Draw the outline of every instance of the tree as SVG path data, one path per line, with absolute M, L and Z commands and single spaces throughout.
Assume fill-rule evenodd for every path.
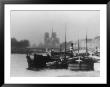
M 11 38 L 11 47 L 14 48 L 24 48 L 30 46 L 30 44 L 28 40 L 25 40 L 17 41 L 16 38 Z

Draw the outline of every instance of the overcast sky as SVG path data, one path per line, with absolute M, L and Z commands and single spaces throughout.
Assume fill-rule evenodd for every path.
M 53 31 L 57 33 L 57 35 L 60 39 L 60 42 L 63 42 L 64 40 L 65 26 L 66 24 L 67 34 L 67 41 L 73 40 L 72 41 L 79 39 L 77 38 L 81 39 L 85 38 L 87 31 L 88 37 L 89 38 L 93 38 L 99 35 L 100 35 L 100 11 L 11 11 L 11 37 L 15 37 L 17 40 L 21 40 L 26 39 L 30 41 L 32 45 L 34 43 L 38 45 L 41 42 L 43 42 L 45 32 L 49 32 L 51 35 L 52 29 L 52 25 L 53 27 Z

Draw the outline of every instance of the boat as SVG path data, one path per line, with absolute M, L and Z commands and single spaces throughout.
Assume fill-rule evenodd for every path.
M 73 70 L 94 70 L 94 62 L 95 62 L 93 58 L 89 56 L 87 45 L 87 34 L 86 37 L 86 52 L 84 53 L 79 53 L 79 39 L 78 42 L 78 52 L 77 56 L 72 56 L 74 57 L 70 60 L 68 61 L 70 61 L 68 65 L 68 69 Z
M 60 49 L 60 52 L 53 52 L 51 49 L 51 53 L 49 53 L 53 55 L 49 55 L 48 52 L 45 51 L 45 49 L 41 49 L 43 50 L 39 52 L 38 53 L 38 49 L 36 47 L 37 51 L 37 52 L 30 52 L 30 50 L 32 50 L 32 48 L 28 48 L 27 56 L 28 68 L 30 70 L 34 70 L 32 69 L 37 70 L 46 68 L 53 69 L 62 69 L 77 70 L 94 70 L 94 65 L 95 61 L 94 58 L 89 56 L 87 44 L 87 33 L 86 36 L 86 52 L 84 53 L 79 53 L 79 39 L 78 42 L 78 53 L 75 53 L 71 51 L 67 51 L 66 44 L 66 30 L 65 33 L 65 50 L 63 53 Z M 33 54 L 31 53 L 34 53 L 34 59 L 32 60 L 30 56 L 31 55 Z M 73 43 L 71 43 L 71 48 L 73 48 Z M 35 48 L 34 49 L 35 51 Z

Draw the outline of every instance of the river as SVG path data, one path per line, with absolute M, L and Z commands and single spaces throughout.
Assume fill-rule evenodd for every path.
M 28 67 L 26 57 L 26 55 L 22 54 L 11 54 L 11 62 L 10 73 L 11 77 L 99 77 L 100 75 L 100 63 L 95 63 L 94 65 L 94 69 L 96 70 L 92 71 L 73 71 L 66 69 L 46 69 L 38 71 L 33 71 L 25 69 Z

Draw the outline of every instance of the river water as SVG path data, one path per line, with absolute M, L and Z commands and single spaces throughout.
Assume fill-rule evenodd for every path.
M 92 71 L 72 71 L 68 69 L 46 69 L 38 71 L 33 71 L 25 69 L 28 67 L 28 66 L 26 58 L 26 55 L 22 54 L 11 54 L 11 65 L 10 70 L 11 68 L 10 73 L 11 77 L 99 77 L 100 75 L 100 69 L 99 71 L 100 67 L 100 63 L 95 63 L 94 65 L 94 69 L 96 70 Z

